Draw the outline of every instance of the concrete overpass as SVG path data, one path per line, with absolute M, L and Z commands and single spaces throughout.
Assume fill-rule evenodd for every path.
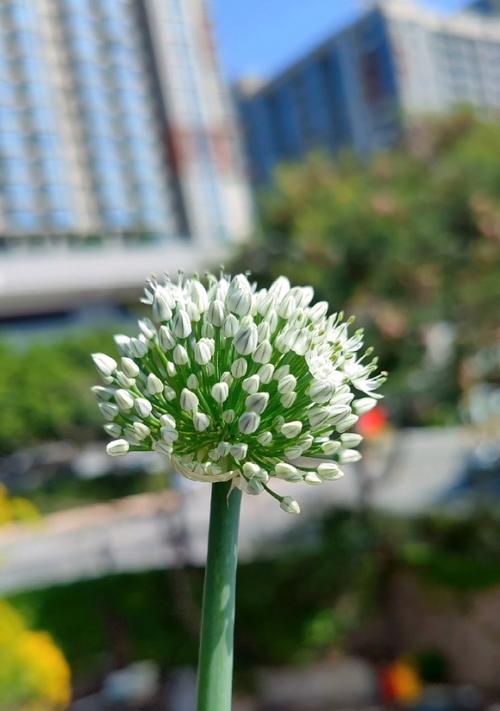
M 175 274 L 179 268 L 190 272 L 216 265 L 223 260 L 228 248 L 228 243 L 215 243 L 211 240 L 193 240 L 170 237 L 161 237 L 141 241 L 138 237 L 123 235 L 111 235 L 93 244 L 91 240 L 73 240 L 61 237 L 38 238 L 36 242 L 21 238 L 3 244 L 0 253 L 0 317 L 20 316 L 71 310 L 94 303 L 135 299 L 146 279 L 151 273 L 161 273 L 165 271 Z
M 210 487 L 180 478 L 181 487 L 178 492 L 167 491 L 162 494 L 148 494 L 52 514 L 35 524 L 10 525 L 0 529 L 0 595 L 116 573 L 204 564 L 208 523 Z M 373 482 L 369 498 L 371 506 L 401 515 L 414 515 L 434 508 L 459 480 L 465 459 L 473 444 L 462 428 L 406 429 L 381 444 L 367 456 L 365 473 Z M 280 483 L 279 492 L 298 498 L 302 511 L 300 517 L 284 514 L 270 495 L 244 496 L 240 529 L 240 558 L 248 560 L 291 536 L 301 539 L 301 526 L 310 524 L 314 519 L 333 506 L 357 507 L 360 502 L 360 470 L 351 464 L 342 479 L 319 486 Z

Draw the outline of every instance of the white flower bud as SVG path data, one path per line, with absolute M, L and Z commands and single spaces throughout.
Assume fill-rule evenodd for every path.
M 167 326 L 163 325 L 159 328 L 158 338 L 161 349 L 165 351 L 169 351 L 173 349 L 176 345 L 176 341 L 170 329 Z
M 235 411 L 232 409 L 227 410 L 223 411 L 222 416 L 224 422 L 228 424 L 229 424 L 234 421 L 235 417 Z
M 287 479 L 296 475 L 297 475 L 298 471 L 296 467 L 288 463 L 284 462 L 279 462 L 275 467 L 275 474 L 278 478 Z
M 134 404 L 134 399 L 130 392 L 126 390 L 122 389 L 118 389 L 115 394 L 115 401 L 119 408 L 123 411 L 127 411 L 131 410 Z
M 167 456 L 168 458 L 172 453 L 172 445 L 160 440 L 161 441 L 158 441 L 154 442 L 153 447 L 154 450 L 163 454 Z
M 104 418 L 108 420 L 112 420 L 118 415 L 119 411 L 118 407 L 114 404 L 109 402 L 102 402 L 98 404 L 98 406 L 100 411 Z
M 243 466 L 242 468 L 243 472 L 246 477 L 251 478 L 259 474 L 260 472 L 260 467 L 256 464 L 252 462 L 246 462 Z
M 284 453 L 287 458 L 287 459 L 294 460 L 299 458 L 302 454 L 302 448 L 299 446 L 294 446 L 284 449 Z
M 194 374 L 190 374 L 187 379 L 186 383 L 188 388 L 192 390 L 198 389 L 199 385 L 199 381 L 196 375 Z
M 166 385 L 164 388 L 164 397 L 165 397 L 167 401 L 171 402 L 172 401 L 176 398 L 176 393 L 174 389 L 169 386 Z
M 352 427 L 358 421 L 359 417 L 353 414 L 352 415 L 348 415 L 343 419 L 339 422 L 336 423 L 335 427 L 338 433 L 342 433 L 346 431 Z
M 309 388 L 308 393 L 310 397 L 314 402 L 319 403 L 325 403 L 329 401 L 332 397 L 334 388 L 333 385 L 326 381 L 322 380 L 315 380 Z
M 242 389 L 249 394 L 253 394 L 257 392 L 260 384 L 259 376 L 255 374 L 245 379 L 242 384 Z
M 278 381 L 282 380 L 283 378 L 289 374 L 290 370 L 290 369 L 289 365 L 284 365 L 282 366 L 281 366 L 275 370 L 273 378 Z
M 106 449 L 108 455 L 113 456 L 118 456 L 126 454 L 129 450 L 129 443 L 124 439 L 119 439 L 111 441 L 107 444 Z
M 357 450 L 353 449 L 346 449 L 339 452 L 339 463 L 353 463 L 359 461 L 362 457 L 361 453 Z
M 325 462 L 320 464 L 317 468 L 317 472 L 319 476 L 323 479 L 333 480 L 339 478 L 343 476 L 343 472 L 339 468 L 336 463 L 332 462 Z
M 253 355 L 254 362 L 264 364 L 268 363 L 272 356 L 272 347 L 269 341 L 266 340 L 258 345 Z
M 258 392 L 248 396 L 245 401 L 245 406 L 248 411 L 254 412 L 258 414 L 262 414 L 266 408 L 269 400 L 269 393 L 265 392 Z
M 234 378 L 241 378 L 246 374 L 248 366 L 247 361 L 243 358 L 238 358 L 232 363 L 231 368 L 231 373 Z
M 106 423 L 103 427 L 107 434 L 115 438 L 119 438 L 122 433 L 122 427 L 116 423 L 110 422 L 111 423 Z
M 166 367 L 167 375 L 171 378 L 175 377 L 176 373 L 177 375 L 177 370 L 173 362 L 167 362 Z
M 167 444 L 172 445 L 178 438 L 178 434 L 177 430 L 169 426 L 165 427 L 162 427 L 160 431 L 162 438 Z
M 186 388 L 183 388 L 181 393 L 180 400 L 180 405 L 183 410 L 188 412 L 195 411 L 198 407 L 199 403 L 198 398 L 195 393 Z
M 202 325 L 201 332 L 201 336 L 204 338 L 212 339 L 214 336 L 215 330 L 214 332 L 214 328 L 211 323 L 205 322 Z
M 302 449 L 303 452 L 308 451 L 306 450 L 310 449 L 313 444 L 314 440 L 313 436 L 309 434 L 304 434 L 306 435 L 301 436 L 299 440 L 298 439 L 298 444 Z
M 174 349 L 173 354 L 173 360 L 176 365 L 183 365 L 188 364 L 189 360 L 187 352 L 183 345 L 177 344 Z
M 92 358 L 94 362 L 96 368 L 101 375 L 107 377 L 111 376 L 117 368 L 117 364 L 115 360 L 109 356 L 103 353 L 93 353 Z
M 139 374 L 140 370 L 136 363 L 132 359 L 128 357 L 121 357 L 121 366 L 123 371 L 126 375 L 131 378 L 136 378 Z
M 279 432 L 280 431 L 282 426 L 285 422 L 285 418 L 283 416 L 279 415 L 280 416 L 276 416 L 272 423 L 275 430 Z
M 241 326 L 234 337 L 233 344 L 236 351 L 241 355 L 248 355 L 254 352 L 258 343 L 258 338 L 256 326 L 253 323 L 247 326 Z
M 122 371 L 118 370 L 115 373 L 115 377 L 118 383 L 121 387 L 126 389 L 134 386 L 136 382 L 134 378 L 130 378 L 125 375 Z
M 197 279 L 193 279 L 190 283 L 190 292 L 191 298 L 193 302 L 196 306 L 200 313 L 202 313 L 206 311 L 208 307 L 209 303 L 207 292 L 203 284 Z
M 252 478 L 246 482 L 245 488 L 245 492 L 250 495 L 258 495 L 264 491 L 264 487 L 262 483 L 256 479 Z
M 168 321 L 172 318 L 172 313 L 170 300 L 164 290 L 157 289 L 153 298 L 152 309 L 152 313 L 153 319 L 156 323 L 160 323 L 164 321 Z
M 169 414 L 164 414 L 160 416 L 160 425 L 163 427 L 169 427 L 173 429 L 176 429 L 176 422 L 174 418 Z
M 151 340 L 156 334 L 156 330 L 153 323 L 148 319 L 140 319 L 138 323 L 139 328 L 147 340 Z
M 137 358 L 143 358 L 146 354 L 148 350 L 148 346 L 145 342 L 138 338 L 132 338 L 130 341 L 130 355 Z
M 225 313 L 224 305 L 221 300 L 216 300 L 211 302 L 208 308 L 207 314 L 207 318 L 209 322 L 213 325 L 217 327 L 221 327 L 224 323 Z
M 254 412 L 244 412 L 240 417 L 238 421 L 238 426 L 240 431 L 244 434 L 252 434 L 258 429 L 260 422 L 260 417 Z
M 130 344 L 131 338 L 123 334 L 116 334 L 113 338 L 120 354 L 123 355 L 129 355 Z
M 194 351 L 194 357 L 197 363 L 201 365 L 206 365 L 210 360 L 212 356 L 211 349 L 207 341 L 209 339 L 202 339 L 195 344 Z
M 329 417 L 329 413 L 327 409 L 323 407 L 319 407 L 316 409 L 308 411 L 308 417 L 311 427 L 316 428 L 326 423 Z
M 137 437 L 140 441 L 144 439 L 149 436 L 151 431 L 149 427 L 143 423 L 138 421 L 133 421 L 132 426 L 133 430 Z
M 235 276 L 231 282 L 226 296 L 225 303 L 227 309 L 231 312 L 240 316 L 245 316 L 250 312 L 252 305 L 252 294 L 250 285 L 246 277 L 240 274 Z
M 295 300 L 298 307 L 305 308 L 312 300 L 314 295 L 314 291 L 312 287 L 308 286 L 304 287 L 296 287 L 292 288 L 290 293 L 293 294 Z
M 273 439 L 272 433 L 269 430 L 258 435 L 257 440 L 262 446 L 268 446 L 272 443 Z
M 271 309 L 273 309 L 275 302 L 275 297 L 264 289 L 258 293 L 257 298 L 257 312 L 264 317 L 268 314 Z
M 99 401 L 103 402 L 108 401 L 114 396 L 115 390 L 111 388 L 97 385 L 92 387 L 91 390 L 96 396 Z
M 283 276 L 280 276 L 273 282 L 269 289 L 269 294 L 271 294 L 276 300 L 278 302 L 282 300 L 290 290 L 290 284 L 289 279 Z
M 236 461 L 240 461 L 246 458 L 248 450 L 248 445 L 243 443 L 239 444 L 233 445 L 230 448 L 230 454 Z
M 152 411 L 152 406 L 150 402 L 144 398 L 136 398 L 134 405 L 136 411 L 139 416 L 143 418 L 146 418 L 150 416 Z
M 202 413 L 195 413 L 193 417 L 193 423 L 194 427 L 198 432 L 202 432 L 208 428 L 210 424 L 210 420 L 208 416 Z
M 328 303 L 324 301 L 318 302 L 312 307 L 308 309 L 308 316 L 311 322 L 315 324 L 319 322 L 325 316 L 328 311 Z
M 358 446 L 361 442 L 363 440 L 363 436 L 359 434 L 350 432 L 352 433 L 346 433 L 341 435 L 340 439 L 343 447 L 346 448 L 354 448 Z
M 192 331 L 191 320 L 187 312 L 183 309 L 179 309 L 173 318 L 172 325 L 172 330 L 174 335 L 178 338 L 188 338 Z
M 207 375 L 211 377 L 215 374 L 215 366 L 211 362 L 204 366 L 206 371 Z
M 272 379 L 274 371 L 274 365 L 268 363 L 261 366 L 258 371 L 258 375 L 260 379 L 260 382 L 264 384 L 268 384 Z
M 298 514 L 300 513 L 300 509 L 299 505 L 296 500 L 289 496 L 286 496 L 281 499 L 280 504 L 280 508 L 287 513 Z
M 217 447 L 217 448 L 219 452 L 222 457 L 226 456 L 230 453 L 231 447 L 230 443 L 224 441 L 220 441 Z
M 278 381 L 278 392 L 283 395 L 294 390 L 296 386 L 297 382 L 296 378 L 291 373 Z
M 188 315 L 191 322 L 198 322 L 201 318 L 201 314 L 197 306 L 192 302 L 188 302 L 185 307 Z
M 225 383 L 230 387 L 234 381 L 234 379 L 230 372 L 226 371 L 221 375 L 220 380 L 220 382 L 224 382 Z
M 311 485 L 320 484 L 322 483 L 322 479 L 314 472 L 307 472 L 304 477 L 304 482 Z
M 288 320 L 292 315 L 297 308 L 295 300 L 292 295 L 288 294 L 278 306 L 277 312 L 280 318 Z
M 270 333 L 274 333 L 278 325 L 278 316 L 277 312 L 273 309 L 266 315 L 265 319 L 269 326 L 270 332 Z
M 353 409 L 356 414 L 361 415 L 366 413 L 373 409 L 377 403 L 376 399 L 368 397 L 362 398 L 353 402 Z
M 237 318 L 233 314 L 229 314 L 226 318 L 224 322 L 223 329 L 223 333 L 226 338 L 231 338 L 235 336 L 237 332 L 239 327 L 239 323 Z
M 229 388 L 226 382 L 218 382 L 212 386 L 211 390 L 211 394 L 213 398 L 217 403 L 221 404 L 228 398 L 229 392 Z
M 147 379 L 147 390 L 149 394 L 154 395 L 163 392 L 164 385 L 160 379 L 153 373 L 149 373 Z
M 321 446 L 322 451 L 327 455 L 330 455 L 335 453 L 340 449 L 341 443 L 338 441 L 327 440 L 329 441 L 324 442 Z
M 302 429 L 302 422 L 298 421 L 293 421 L 284 424 L 281 428 L 281 432 L 285 437 L 289 439 L 293 438 L 297 436 L 301 433 Z
M 263 321 L 257 326 L 258 339 L 259 343 L 270 339 L 271 331 L 268 321 Z

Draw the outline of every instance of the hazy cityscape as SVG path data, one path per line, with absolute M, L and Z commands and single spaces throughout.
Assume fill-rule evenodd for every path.
M 380 401 L 355 424 L 364 459 L 346 464 L 344 478 L 317 486 L 279 481 L 280 494 L 300 499 L 301 517 L 287 516 L 269 496 L 243 496 L 239 546 L 234 711 L 314 711 L 386 709 L 494 711 L 500 702 L 500 537 L 500 20 L 497 0 L 451 1 L 379 0 L 368 3 L 311 2 L 319 39 L 302 53 L 289 49 L 287 62 L 263 75 L 230 71 L 227 56 L 235 62 L 239 38 L 254 32 L 255 66 L 260 66 L 259 26 L 239 26 L 231 44 L 220 27 L 239 12 L 228 0 L 0 0 L 0 603 L 0 711 L 111 711 L 195 711 L 198 636 L 211 488 L 189 480 L 169 466 L 161 450 L 108 457 L 102 419 L 90 388 L 97 382 L 89 353 L 113 353 L 113 334 L 135 335 L 137 317 L 147 331 L 149 305 L 138 302 L 150 275 L 244 273 L 264 288 L 282 274 L 294 285 L 312 285 L 315 301 L 329 301 L 331 311 L 354 315 L 389 373 Z M 282 10 L 269 4 L 269 23 L 279 26 Z M 291 0 L 287 20 L 292 23 L 300 3 Z

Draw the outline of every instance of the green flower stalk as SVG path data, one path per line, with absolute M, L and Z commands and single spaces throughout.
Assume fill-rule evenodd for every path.
M 212 505 L 199 672 L 199 711 L 225 711 L 230 709 L 230 680 L 232 656 L 232 603 L 221 612 L 221 589 L 229 602 L 234 601 L 235 547 L 241 491 L 254 496 L 265 492 L 275 498 L 284 512 L 299 513 L 300 507 L 293 497 L 279 494 L 273 487 L 280 480 L 314 485 L 343 476 L 340 465 L 361 458 L 356 448 L 362 437 L 349 431 L 361 415 L 376 405 L 378 387 L 385 381 L 386 373 L 377 373 L 377 360 L 369 347 L 363 352 L 363 330 L 348 334 L 351 320 L 345 321 L 341 312 L 328 315 L 327 302 L 314 303 L 312 287 L 292 287 L 286 278 L 280 277 L 267 289 L 258 289 L 243 275 L 184 279 L 182 273 L 175 283 L 166 276 L 148 281 L 143 302 L 151 306 L 151 317 L 139 321 L 140 334 L 133 338 L 118 334 L 115 339 L 121 357 L 119 361 L 100 352 L 92 356 L 105 385 L 93 387 L 105 420 L 105 430 L 113 439 L 106 448 L 110 455 L 121 455 L 131 451 L 157 451 L 167 455 L 173 468 L 188 478 L 213 484 Z M 226 504 L 221 504 L 223 490 Z

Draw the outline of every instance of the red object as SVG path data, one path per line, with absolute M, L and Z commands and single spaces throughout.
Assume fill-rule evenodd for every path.
M 385 408 L 378 404 L 374 409 L 369 412 L 362 415 L 357 424 L 357 431 L 367 439 L 376 437 L 384 431 L 388 423 L 388 414 Z

